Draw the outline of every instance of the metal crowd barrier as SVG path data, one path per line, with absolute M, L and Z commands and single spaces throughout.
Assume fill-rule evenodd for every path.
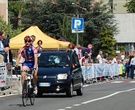
M 113 64 L 106 64 L 108 63 L 98 64 L 94 63 L 94 64 L 91 65 L 93 66 L 81 66 L 82 70 L 83 77 L 85 82 L 90 81 L 94 79 L 96 79 L 102 77 L 110 77 L 119 76 L 120 66 L 120 65 L 115 63 Z
M 11 63 L 0 63 L 0 93 L 2 93 L 4 95 L 14 93 L 20 93 L 21 91 L 21 84 L 20 77 L 18 77 L 15 75 L 13 75 L 13 68 Z

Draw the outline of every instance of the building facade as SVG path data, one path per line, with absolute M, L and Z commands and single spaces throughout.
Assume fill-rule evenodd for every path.
M 5 21 L 8 22 L 8 0 L 0 0 L 0 16 L 2 16 Z

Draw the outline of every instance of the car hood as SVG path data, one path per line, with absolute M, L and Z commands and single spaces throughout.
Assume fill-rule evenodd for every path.
M 71 68 L 38 68 L 38 75 L 41 75 L 39 76 L 44 75 L 52 76 L 53 74 L 53 76 L 58 74 L 61 73 L 69 73 L 70 69 Z

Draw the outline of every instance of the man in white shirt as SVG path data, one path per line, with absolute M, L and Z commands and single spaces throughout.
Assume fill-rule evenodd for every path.
M 121 56 L 121 60 L 124 61 L 125 57 L 126 56 L 122 54 Z
M 100 64 L 101 63 L 103 62 L 102 55 L 103 52 L 101 51 L 99 51 L 99 53 L 96 58 Z

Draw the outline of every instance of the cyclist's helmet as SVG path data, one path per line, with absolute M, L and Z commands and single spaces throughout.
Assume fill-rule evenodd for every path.
M 24 39 L 24 41 L 32 41 L 32 38 L 30 36 L 26 36 Z

